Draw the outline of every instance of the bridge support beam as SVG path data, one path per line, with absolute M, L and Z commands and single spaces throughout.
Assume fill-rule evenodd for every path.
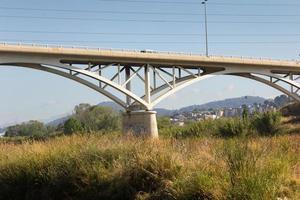
M 123 114 L 123 121 L 122 126 L 124 135 L 131 135 L 139 137 L 156 138 L 158 138 L 158 132 L 156 116 L 156 112 L 154 111 L 136 111 L 132 112 L 128 112 Z

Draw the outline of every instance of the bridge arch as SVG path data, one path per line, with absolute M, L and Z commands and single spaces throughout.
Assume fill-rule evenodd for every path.
M 68 66 L 64 64 L 57 62 L 44 62 L 41 64 L 38 62 L 28 63 L 30 62 L 18 62 L 11 61 L 7 62 L 0 62 L 0 66 L 11 66 L 27 68 L 46 72 L 54 74 L 74 81 L 84 85 L 98 92 L 112 100 L 125 109 L 128 109 L 129 105 L 126 102 L 110 92 L 99 86 L 91 82 L 79 77 L 78 75 L 82 75 L 89 78 L 93 79 L 105 84 L 104 88 L 105 87 L 109 86 L 120 92 L 142 105 L 145 109 L 149 109 L 149 104 L 141 98 L 125 88 L 106 78 L 90 71 L 73 66 Z
M 192 74 L 191 72 L 186 76 L 176 79 L 174 83 L 174 87 L 170 88 L 172 81 L 168 82 L 152 90 L 150 94 L 151 97 L 159 93 L 162 94 L 155 98 L 149 103 L 145 101 L 145 96 L 140 97 L 131 91 L 108 79 L 100 75 L 87 70 L 57 62 L 44 62 L 42 65 L 37 62 L 32 63 L 18 62 L 11 61 L 9 62 L 1 62 L 0 65 L 21 67 L 33 69 L 55 74 L 68 79 L 75 81 L 88 87 L 102 94 L 118 104 L 125 109 L 129 109 L 132 105 L 127 104 L 127 102 L 101 87 L 78 76 L 80 74 L 106 84 L 110 86 L 136 101 L 132 104 L 139 104 L 147 110 L 152 110 L 157 104 L 171 95 L 193 84 L 209 78 L 221 75 L 231 75 L 249 79 L 265 84 L 291 97 L 296 101 L 300 102 L 300 98 L 297 93 L 300 89 L 300 84 L 294 80 L 287 78 L 288 75 L 281 76 L 268 70 L 252 71 L 244 71 L 221 68 L 221 69 L 209 72 L 204 72 L 201 74 Z M 278 82 L 283 82 L 296 89 L 296 92 L 290 91 L 278 84 Z M 269 80 L 261 77 L 262 76 L 268 77 Z M 131 79 L 133 77 L 134 73 L 130 78 Z
M 72 76 L 72 75 L 52 68 L 43 66 L 39 64 L 17 63 L 12 63 L 14 64 L 8 63 L 4 64 L 0 64 L 0 65 L 20 67 L 32 69 L 46 72 L 60 76 L 77 82 L 86 86 L 100 93 L 109 98 L 121 106 L 126 109 L 126 106 L 124 102 L 120 99 L 114 95 L 113 95 L 91 83 L 81 78 L 76 76 Z
M 155 99 L 152 103 L 153 108 L 155 106 L 163 100 L 167 98 L 173 94 L 191 85 L 204 80 L 220 75 L 230 75 L 253 80 L 261 83 L 271 87 L 283 93 L 300 103 L 300 98 L 297 92 L 300 91 L 300 84 L 294 80 L 286 78 L 287 75 L 281 76 L 268 71 L 269 70 L 255 71 L 257 72 L 249 71 L 250 72 L 245 71 L 241 71 L 227 70 L 225 69 L 223 70 L 206 74 L 196 77 L 191 76 L 180 79 L 175 82 L 180 85 L 178 87 L 168 90 L 168 84 L 165 84 L 156 89 L 157 90 L 152 91 L 152 95 L 156 94 L 162 92 L 160 96 Z M 285 83 L 291 87 L 296 89 L 296 92 L 291 91 L 278 84 L 279 81 Z M 270 80 L 268 80 L 260 76 L 266 76 Z M 287 74 L 290 76 L 293 74 Z

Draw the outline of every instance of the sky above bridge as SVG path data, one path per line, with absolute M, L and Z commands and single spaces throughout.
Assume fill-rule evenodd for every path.
M 32 0 L 1 0 L 0 11 L 0 42 L 55 44 L 124 49 L 149 49 L 153 50 L 205 54 L 204 10 L 200 0 L 88 0 L 54 0 L 50 1 Z M 280 59 L 300 59 L 300 3 L 296 0 L 288 0 L 284 1 L 274 0 L 209 0 L 207 5 L 208 13 L 208 28 L 209 54 L 229 56 L 262 57 Z M 75 105 L 83 102 L 94 104 L 109 100 L 86 87 L 60 77 L 42 72 L 9 67 L 0 67 L 0 127 L 6 124 L 24 121 L 31 119 L 50 119 L 71 112 Z M 158 107 L 173 109 L 188 105 L 199 104 L 214 100 L 247 95 L 260 96 L 268 98 L 281 94 L 273 89 L 255 82 L 235 77 L 220 76 L 196 84 L 172 96 L 161 103 Z

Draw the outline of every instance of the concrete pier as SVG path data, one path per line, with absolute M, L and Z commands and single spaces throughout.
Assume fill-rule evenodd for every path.
M 154 111 L 136 111 L 132 112 L 128 112 L 123 114 L 123 124 L 122 122 L 123 129 L 123 133 L 126 135 L 132 135 L 140 137 L 143 137 L 158 138 L 158 132 L 156 116 L 156 112 Z

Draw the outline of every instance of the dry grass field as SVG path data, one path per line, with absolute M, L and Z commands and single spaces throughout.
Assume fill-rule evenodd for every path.
M 132 138 L 126 138 L 118 136 L 104 136 L 92 134 L 84 135 L 63 136 L 43 141 L 26 141 L 15 143 L 11 141 L 0 143 L 0 199 L 117 199 L 253 199 L 267 200 L 272 199 L 300 199 L 300 135 L 290 135 L 271 137 L 239 138 L 235 139 L 221 139 L 208 137 L 199 139 L 176 139 L 168 138 L 157 140 L 147 140 Z

